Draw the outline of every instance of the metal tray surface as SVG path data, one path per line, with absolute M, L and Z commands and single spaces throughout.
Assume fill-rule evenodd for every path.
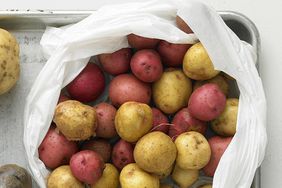
M 43 11 L 39 10 L 35 11 L 16 11 L 10 10 L 12 11 L 0 11 L 0 27 L 10 31 L 17 39 L 20 45 L 20 54 L 21 72 L 19 81 L 13 89 L 0 97 L 0 165 L 8 163 L 15 163 L 27 168 L 28 168 L 28 164 L 25 158 L 25 153 L 22 139 L 23 137 L 23 115 L 25 99 L 33 83 L 46 61 L 40 47 L 40 40 L 46 26 L 61 26 L 78 22 L 93 12 L 94 11 Z M 243 15 L 239 13 L 230 11 L 219 11 L 221 16 L 229 27 L 235 32 L 240 39 L 252 44 L 255 49 L 259 58 L 260 46 L 260 40 L 258 31 L 253 22 Z M 260 188 L 260 167 L 257 171 L 251 188 Z M 257 61 L 257 66 L 259 65 L 259 61 Z

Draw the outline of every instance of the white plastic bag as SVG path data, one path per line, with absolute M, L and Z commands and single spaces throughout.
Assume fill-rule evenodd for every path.
M 191 27 L 195 34 L 205 47 L 216 69 L 223 71 L 236 79 L 240 92 L 239 111 L 237 125 L 237 131 L 231 143 L 222 158 L 216 171 L 213 182 L 213 188 L 246 188 L 250 187 L 255 171 L 263 159 L 267 140 L 266 135 L 266 103 L 262 83 L 255 67 L 256 58 L 253 54 L 251 46 L 239 40 L 237 36 L 227 27 L 215 10 L 197 1 L 165 0 L 154 0 L 141 3 L 130 3 L 103 7 L 79 23 L 61 28 L 48 28 L 44 34 L 41 42 L 44 52 L 48 55 L 49 59 L 37 78 L 26 100 L 24 119 L 24 143 L 31 173 L 41 188 L 46 187 L 46 178 L 49 172 L 38 158 L 38 147 L 47 132 L 53 117 L 54 111 L 61 89 L 74 79 L 85 66 L 91 57 L 101 53 L 112 52 L 128 46 L 126 35 L 132 33 L 147 37 L 163 39 L 175 43 L 193 43 L 198 39 L 192 34 L 186 34 L 176 27 L 174 21 L 177 13 Z

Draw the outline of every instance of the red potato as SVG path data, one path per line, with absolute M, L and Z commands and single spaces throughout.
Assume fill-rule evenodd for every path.
M 102 157 L 97 153 L 93 151 L 89 150 L 83 150 L 73 155 L 70 161 L 70 167 L 73 175 L 79 180 L 85 183 L 90 184 L 95 184 L 99 179 L 102 175 L 103 171 L 105 167 Z
M 133 101 L 142 103 L 149 104 L 151 97 L 151 89 L 150 84 L 146 83 L 143 82 L 137 79 L 134 75 L 128 74 L 122 74 L 117 76 L 110 82 L 109 89 L 109 97 L 112 103 L 115 107 L 119 107 L 122 104 L 129 101 Z
M 213 136 L 215 137 L 211 137 L 208 141 L 211 149 L 211 157 L 209 162 L 203 169 L 204 173 L 208 176 L 214 176 L 214 174 L 221 158 L 231 141 L 232 139 L 232 137 L 227 137 Z
M 170 137 L 175 139 L 176 137 L 182 133 L 189 131 L 196 131 L 204 135 L 207 129 L 207 125 L 206 122 L 199 120 L 193 117 L 189 112 L 188 108 L 184 108 L 177 112 L 177 113 L 174 117 L 172 123 L 173 125 L 169 127 L 169 135 Z
M 189 33 L 193 33 L 192 29 L 187 25 L 181 17 L 177 16 L 176 19 L 176 23 L 179 29 L 180 29 L 185 32 L 189 34 Z
M 120 170 L 122 170 L 123 167 L 130 163 L 134 163 L 133 150 L 134 149 L 132 144 L 121 139 L 114 145 L 112 152 L 112 161 L 116 168 L 117 168 Z
M 226 97 L 225 95 L 216 84 L 208 83 L 210 84 L 205 84 L 197 89 L 193 92 L 189 99 L 188 105 L 188 109 L 191 115 L 200 120 L 205 121 L 209 121 L 214 119 L 218 117 L 224 110 L 226 103 Z
M 167 134 L 169 129 L 169 125 L 166 125 L 170 122 L 168 122 L 168 118 L 158 109 L 156 108 L 152 108 L 153 118 L 153 126 L 152 130 L 155 131 L 160 131 L 166 134 Z M 164 125 L 161 125 L 162 124 Z
M 70 97 L 65 95 L 66 94 L 63 94 L 61 93 L 58 100 L 58 104 L 67 100 L 70 100 Z
M 159 39 L 155 39 L 149 38 L 144 37 L 133 34 L 131 34 L 127 36 L 128 42 L 130 46 L 134 48 L 139 50 L 142 49 L 154 49 L 156 47 L 160 40 Z
M 89 63 L 72 82 L 67 86 L 67 90 L 71 97 L 72 98 L 81 102 L 90 102 L 95 100 L 101 95 L 104 90 L 105 86 L 105 78 L 99 66 L 93 63 Z
M 59 166 L 63 165 L 68 164 L 71 157 L 74 154 L 78 151 L 78 147 L 76 143 L 72 141 L 67 140 L 63 134 L 59 133 L 60 132 L 53 127 L 51 127 L 47 133 L 44 139 L 40 145 L 38 149 L 40 161 L 41 159 L 47 168 L 53 169 L 57 168 Z
M 97 116 L 97 121 L 96 136 L 104 138 L 111 138 L 117 136 L 117 133 L 115 127 L 114 121 L 116 113 L 116 111 L 115 107 L 110 104 L 106 103 L 102 102 L 104 103 L 99 103 L 98 105 L 94 106 Z
M 130 63 L 131 69 L 133 73 L 136 77 L 142 81 L 147 82 L 152 82 L 157 81 L 161 77 L 163 70 L 163 68 L 159 54 L 155 51 L 150 49 L 145 49 L 143 50 L 137 51 L 133 56 Z
M 182 65 L 184 56 L 187 51 L 192 45 L 190 44 L 176 44 L 170 43 L 166 41 L 161 41 L 158 46 L 157 49 L 158 53 L 159 53 L 163 63 L 169 66 L 175 67 L 180 66 Z
M 98 57 L 104 71 L 112 75 L 116 75 L 128 72 L 130 68 L 130 62 L 132 55 L 132 49 L 130 48 L 123 48 L 113 53 L 101 54 Z
M 111 156 L 111 146 L 107 140 L 103 139 L 98 139 L 96 140 L 91 140 L 84 142 L 82 146 L 82 150 L 91 150 L 99 154 L 101 154 L 100 155 L 105 163 L 108 162 Z

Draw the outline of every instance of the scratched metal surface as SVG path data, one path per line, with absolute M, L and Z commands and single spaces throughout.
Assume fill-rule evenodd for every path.
M 91 13 L 91 11 L 10 11 L 0 11 L 0 27 L 8 30 L 15 35 L 20 45 L 20 56 L 21 72 L 19 81 L 11 91 L 1 96 L 0 97 L 0 165 L 10 163 L 15 163 L 27 168 L 29 167 L 25 158 L 25 153 L 22 139 L 23 137 L 23 112 L 25 103 L 25 99 L 36 77 L 44 65 L 46 61 L 41 50 L 39 42 L 46 26 L 46 25 L 59 26 L 74 23 L 82 19 Z M 219 12 L 227 24 L 241 39 L 253 44 L 259 56 L 260 41 L 258 32 L 254 24 L 244 16 L 234 12 L 223 11 Z M 253 182 L 252 188 L 260 188 L 260 169 L 258 169 Z M 196 187 L 206 182 L 210 182 L 212 179 L 201 176 L 200 180 L 192 187 Z M 234 90 L 236 95 L 238 95 L 237 90 Z M 35 185 L 32 187 L 39 187 Z M 259 64 L 257 61 L 257 67 Z

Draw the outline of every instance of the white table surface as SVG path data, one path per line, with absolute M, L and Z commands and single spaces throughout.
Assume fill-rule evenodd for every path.
M 282 18 L 282 0 L 204 0 L 212 5 L 218 10 L 231 10 L 241 12 L 251 19 L 257 25 L 261 38 L 261 46 L 260 71 L 266 94 L 268 105 L 268 114 L 267 127 L 269 140 L 266 155 L 262 167 L 262 188 L 282 187 L 282 147 L 279 146 L 282 142 L 282 110 L 278 107 L 282 105 L 282 40 L 281 34 L 282 24 L 280 18 Z M 88 10 L 95 9 L 104 3 L 111 3 L 113 0 L 106 0 L 102 1 L 94 0 L 72 1 L 68 0 L 50 0 L 46 1 L 30 0 L 11 0 L 7 1 L 2 0 L 0 10 L 13 9 L 18 9 L 22 10 L 29 9 L 40 9 L 63 10 Z M 116 0 L 113 2 L 117 3 L 122 2 L 121 0 Z

